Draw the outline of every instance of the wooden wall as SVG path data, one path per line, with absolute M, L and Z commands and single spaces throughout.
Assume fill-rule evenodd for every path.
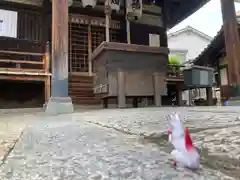
M 43 29 L 42 15 L 40 12 L 29 12 L 19 11 L 18 14 L 18 30 L 17 32 L 18 36 L 16 36 L 20 39 L 23 39 L 33 41 L 41 41 L 42 39 L 43 32 L 42 29 Z
M 149 34 L 159 34 L 160 36 L 160 43 L 161 47 L 167 47 L 167 38 L 165 34 L 165 31 L 163 27 L 149 25 L 145 24 L 141 24 L 132 22 L 130 25 L 131 29 L 130 34 L 131 32 L 131 42 L 132 44 L 149 45 Z
M 43 38 L 43 29 L 44 25 L 43 14 L 42 8 L 40 7 L 33 9 L 29 9 L 29 7 L 27 5 L 25 9 L 21 6 L 16 4 L 12 5 L 10 3 L 7 7 L 7 5 L 2 5 L 1 4 L 0 9 L 5 10 L 13 11 L 17 12 L 17 38 L 31 41 L 41 41 Z

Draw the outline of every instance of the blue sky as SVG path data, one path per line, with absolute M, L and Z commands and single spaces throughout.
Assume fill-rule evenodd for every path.
M 222 21 L 221 8 L 220 0 L 212 0 L 204 6 L 199 10 L 183 21 L 171 29 L 169 32 L 173 32 L 185 27 L 189 25 L 210 36 L 215 36 L 220 29 L 222 25 Z M 235 7 L 236 11 L 240 11 L 240 3 L 235 3 Z

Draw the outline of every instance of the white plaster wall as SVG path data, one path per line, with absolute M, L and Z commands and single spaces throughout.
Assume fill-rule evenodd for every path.
M 227 72 L 227 68 L 222 68 L 220 71 L 221 85 L 228 85 L 228 79 Z M 222 65 L 226 65 L 227 63 L 227 61 L 226 57 L 222 57 L 220 60 L 220 67 Z
M 176 49 L 183 50 L 187 50 L 186 61 L 195 59 L 207 46 L 210 42 L 210 41 L 193 33 L 194 32 L 183 32 L 176 36 L 169 37 L 168 40 L 168 46 L 170 49 L 170 51 Z

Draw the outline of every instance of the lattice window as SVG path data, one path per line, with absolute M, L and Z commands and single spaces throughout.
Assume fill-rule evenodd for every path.
M 69 23 L 69 72 L 88 72 L 88 25 L 86 24 L 73 23 Z M 91 33 L 92 53 L 105 39 L 105 27 L 98 26 L 94 26 L 92 25 L 90 29 L 91 29 Z M 110 41 L 115 42 L 119 42 L 118 38 L 120 33 L 120 29 L 110 29 Z
M 69 31 L 69 62 L 70 72 L 88 72 L 88 27 L 87 25 L 71 23 L 69 26 L 70 30 Z
M 120 30 L 118 29 L 110 29 L 110 41 L 113 42 L 120 42 L 120 37 L 119 39 L 120 34 Z
M 104 40 L 105 42 L 105 28 L 103 27 L 93 26 L 91 27 L 92 33 L 91 31 L 92 35 L 92 51 L 94 51 Z

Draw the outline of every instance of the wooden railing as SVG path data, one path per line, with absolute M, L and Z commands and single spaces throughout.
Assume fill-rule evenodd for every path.
M 0 37 L 0 75 L 0 79 L 6 80 L 29 81 L 40 81 L 44 82 L 45 86 L 44 92 L 45 96 L 45 102 L 47 102 L 50 96 L 50 79 L 51 75 L 50 70 L 50 46 L 48 42 L 45 46 L 37 42 L 32 42 L 21 40 L 14 40 L 8 39 L 4 42 Z M 5 47 L 4 45 L 5 42 Z
M 29 73 L 33 75 L 35 74 L 33 73 L 38 73 L 42 74 L 45 73 L 49 73 L 49 69 L 50 53 L 49 43 L 48 42 L 45 46 L 45 54 L 42 49 L 42 52 L 24 51 L 22 51 L 19 49 L 12 48 L 0 50 L 0 73 L 3 74 L 12 74 L 16 73 L 20 75 L 22 73 L 26 75 Z M 36 46 L 36 43 L 33 43 L 33 46 Z M 20 42 L 20 45 L 18 45 L 22 47 Z M 29 48 L 31 50 L 32 50 L 30 46 Z

